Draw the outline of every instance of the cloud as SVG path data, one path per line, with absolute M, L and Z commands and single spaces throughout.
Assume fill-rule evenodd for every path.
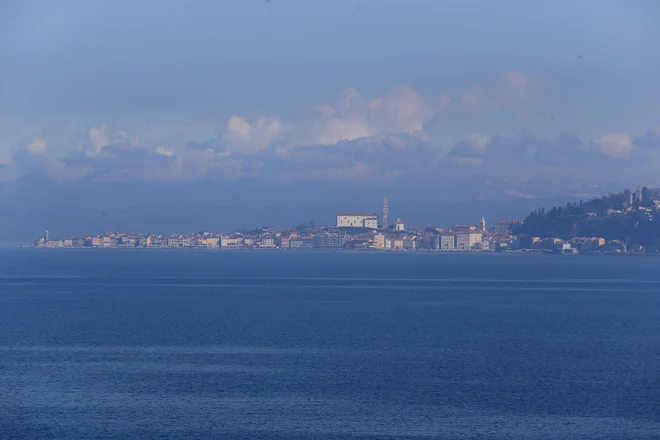
M 286 128 L 283 122 L 278 117 L 262 117 L 249 123 L 244 117 L 233 115 L 227 121 L 225 133 L 226 147 L 227 151 L 246 153 L 253 153 L 263 149 L 268 148 L 272 141 L 285 132 Z
M 46 139 L 40 138 L 26 144 L 21 148 L 17 152 L 3 168 L 5 168 L 4 174 L 14 179 L 27 176 L 63 181 L 75 181 L 82 177 L 81 170 L 69 170 L 65 162 L 53 155 L 49 150 Z
M 311 129 L 311 136 L 310 143 L 316 143 L 322 145 L 332 145 L 342 141 L 396 133 L 412 133 L 424 131 L 424 124 L 435 114 L 435 110 L 425 103 L 417 91 L 405 85 L 400 85 L 390 90 L 387 94 L 367 100 L 355 89 L 347 89 L 340 96 L 338 102 L 335 106 L 323 105 L 318 108 L 318 116 Z M 438 106 L 448 104 L 447 98 L 442 99 Z
M 169 149 L 161 145 L 158 145 L 154 150 L 155 153 L 161 155 L 168 157 L 171 157 L 175 155 L 175 151 L 171 149 Z
M 633 143 L 636 148 L 642 148 L 650 150 L 660 150 L 660 127 L 654 127 L 647 130 L 640 136 L 634 138 Z
M 89 128 L 86 139 L 79 145 L 78 150 L 83 151 L 86 156 L 93 157 L 101 154 L 104 149 L 112 145 L 121 144 L 134 147 L 138 146 L 138 143 L 135 137 L 122 130 L 111 131 L 107 125 L 104 124 L 97 127 L 93 127 Z
M 474 86 L 462 94 L 459 101 L 461 107 L 470 112 L 476 114 L 502 109 L 508 107 L 521 106 L 544 94 L 547 85 L 539 78 L 516 70 L 512 70 L 503 74 L 495 81 L 490 84 L 483 86 Z
M 108 135 L 108 127 L 104 125 L 100 127 L 94 127 L 90 128 L 89 132 L 88 141 L 86 145 L 86 153 L 88 156 L 99 155 L 103 149 L 111 144 Z
M 482 151 L 484 150 L 490 141 L 490 137 L 489 136 L 477 133 L 472 133 L 474 134 L 469 134 L 466 140 L 467 144 L 468 144 L 477 150 Z
M 47 148 L 46 142 L 44 139 L 40 138 L 26 145 L 26 148 L 28 152 L 32 155 L 37 155 L 45 153 Z
M 633 138 L 629 135 L 625 133 L 609 133 L 601 136 L 596 140 L 596 143 L 604 155 L 617 159 L 628 157 L 635 148 L 633 142 Z
M 23 176 L 45 178 L 57 181 L 142 182 L 256 182 L 264 184 L 356 183 L 406 188 L 426 188 L 446 192 L 446 198 L 468 194 L 484 198 L 508 197 L 525 198 L 567 194 L 599 193 L 606 187 L 620 186 L 637 181 L 651 181 L 655 175 L 660 158 L 654 156 L 652 148 L 638 146 L 655 138 L 651 131 L 637 137 L 623 133 L 606 133 L 586 143 L 575 135 L 563 134 L 548 138 L 527 135 L 505 136 L 473 132 L 453 144 L 447 154 L 433 147 L 433 138 L 420 132 L 373 135 L 321 146 L 317 143 L 288 145 L 283 152 L 275 146 L 258 149 L 225 149 L 225 140 L 211 139 L 207 142 L 191 142 L 178 146 L 158 144 L 117 142 L 105 145 L 94 155 L 86 148 L 57 158 L 49 149 L 47 139 L 39 138 L 25 144 L 9 162 L 0 168 L 0 179 L 7 181 Z M 333 109 L 351 109 L 358 95 L 353 95 Z M 132 139 L 130 135 L 121 136 L 108 128 L 107 139 Z M 250 128 L 264 126 L 257 121 L 249 121 Z M 237 142 L 248 142 L 252 137 L 237 138 Z M 87 131 L 85 142 L 91 142 Z
M 486 135 L 478 133 L 471 133 L 466 138 L 466 139 L 455 144 L 450 151 L 448 156 L 453 163 L 460 166 L 474 166 L 483 164 L 486 149 L 491 141 L 490 137 Z
M 440 188 L 455 186 L 470 187 L 472 191 L 483 190 L 484 194 L 533 195 L 565 188 L 586 190 L 586 182 L 604 182 L 607 178 L 634 179 L 654 175 L 654 166 L 660 159 L 660 132 L 650 129 L 638 137 L 625 133 L 607 133 L 586 142 L 569 133 L 543 139 L 529 134 L 513 136 L 466 130 L 467 134 L 452 144 L 442 132 L 424 131 L 431 122 L 458 114 L 467 107 L 481 111 L 526 104 L 540 95 L 542 80 L 518 71 L 508 71 L 491 84 L 472 88 L 455 100 L 444 94 L 427 101 L 412 87 L 400 85 L 379 96 L 366 97 L 353 87 L 344 90 L 333 105 L 319 105 L 313 114 L 293 124 L 277 116 L 246 117 L 235 114 L 223 120 L 217 130 L 211 121 L 207 127 L 179 127 L 181 136 L 162 135 L 156 123 L 145 132 L 116 125 L 102 124 L 85 128 L 73 151 L 61 153 L 62 137 L 49 137 L 46 132 L 24 144 L 2 169 L 4 180 L 26 176 L 40 176 L 55 180 L 141 181 L 230 181 L 245 180 L 265 182 L 376 182 L 383 185 L 396 184 Z

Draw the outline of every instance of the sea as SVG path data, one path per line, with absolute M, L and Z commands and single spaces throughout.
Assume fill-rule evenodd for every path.
M 0 253 L 0 439 L 660 439 L 660 257 L 437 253 L 124 250 L 74 250 L 2 249 Z

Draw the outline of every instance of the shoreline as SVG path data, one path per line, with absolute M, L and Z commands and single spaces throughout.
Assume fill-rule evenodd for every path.
M 104 248 L 96 247 L 65 247 L 53 248 L 30 246 L 22 246 L 18 247 L 7 247 L 3 249 L 24 249 L 31 250 L 64 251 L 158 251 L 199 252 L 256 252 L 329 252 L 338 253 L 342 252 L 359 253 L 383 253 L 400 254 L 419 253 L 442 254 L 490 254 L 513 255 L 541 255 L 564 256 L 625 256 L 660 257 L 660 252 L 649 253 L 599 252 L 573 253 L 567 254 L 535 250 L 524 250 L 506 251 L 498 252 L 490 250 L 476 250 L 470 251 L 422 249 L 412 250 L 356 249 L 334 249 L 330 248 L 308 249 L 270 248 L 181 248 L 155 247 L 108 247 Z

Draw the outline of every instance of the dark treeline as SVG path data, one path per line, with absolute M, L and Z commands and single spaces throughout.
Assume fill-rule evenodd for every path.
M 535 210 L 526 217 L 523 224 L 518 227 L 516 233 L 527 236 L 545 238 L 554 237 L 564 239 L 570 239 L 576 237 L 601 237 L 607 240 L 620 240 L 630 245 L 644 246 L 649 249 L 660 250 L 660 218 L 656 218 L 657 212 L 655 208 L 653 191 L 645 187 L 641 192 L 641 197 L 637 197 L 628 191 L 578 203 L 568 203 L 564 206 L 554 207 L 548 210 L 543 208 Z

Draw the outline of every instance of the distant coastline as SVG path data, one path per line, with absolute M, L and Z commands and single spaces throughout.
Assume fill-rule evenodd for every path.
M 52 238 L 48 230 L 34 242 L 33 247 L 53 249 L 89 248 L 96 249 L 120 249 L 245 250 L 296 250 L 414 252 L 429 251 L 451 253 L 471 252 L 582 255 L 660 255 L 660 189 L 638 187 L 636 192 L 627 191 L 579 203 L 572 203 L 547 210 L 541 208 L 534 211 L 524 219 L 500 219 L 489 228 L 483 215 L 476 223 L 447 227 L 431 226 L 421 229 L 409 228 L 400 217 L 390 223 L 390 204 L 385 196 L 381 215 L 366 211 L 351 212 L 341 211 L 336 213 L 336 221 L 334 225 L 301 224 L 295 227 L 275 228 L 263 226 L 226 233 L 205 231 L 185 233 L 147 234 L 136 232 L 109 232 L 97 235 L 81 235 L 63 238 Z
M 118 247 L 104 248 L 82 247 L 58 248 L 44 248 L 31 245 L 24 245 L 19 248 L 30 250 L 60 251 L 65 250 L 86 252 L 91 251 L 104 252 L 143 251 L 176 252 L 184 253 L 193 252 L 281 252 L 312 253 L 373 253 L 406 254 L 411 253 L 424 254 L 445 255 L 449 254 L 456 255 L 478 254 L 499 255 L 573 256 L 625 256 L 660 257 L 660 252 L 582 252 L 564 253 L 529 249 L 497 251 L 487 250 L 479 250 L 463 251 L 451 250 L 447 251 L 428 249 L 405 250 L 365 249 L 336 249 L 328 248 L 324 249 L 304 248 L 300 249 L 282 248 L 181 248 L 155 247 Z M 15 249 L 20 246 L 11 246 L 3 249 Z

